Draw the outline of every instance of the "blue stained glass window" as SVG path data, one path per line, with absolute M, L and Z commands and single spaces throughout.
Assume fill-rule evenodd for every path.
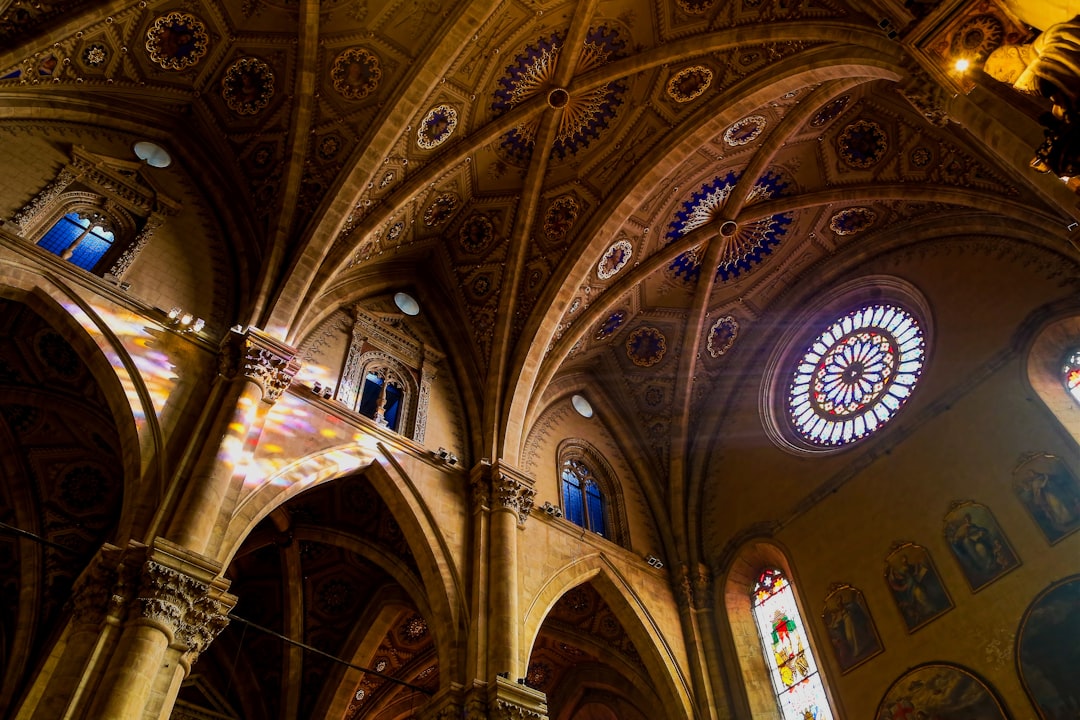
M 568 469 L 563 472 L 563 483 L 564 509 L 565 517 L 570 521 L 580 526 L 585 527 L 584 497 L 579 479 L 572 470 Z
M 39 241 L 38 246 L 60 257 L 71 248 L 70 262 L 91 272 L 112 246 L 115 237 L 112 232 L 97 224 L 92 224 L 90 220 L 79 216 L 75 211 L 62 217 Z
M 403 398 L 403 393 L 400 387 L 392 381 L 387 384 L 384 378 L 373 372 L 368 372 L 365 378 L 360 401 L 357 411 L 364 416 L 374 419 L 389 429 L 396 432 Z M 379 417 L 379 402 L 383 394 L 384 384 L 386 385 L 384 403 L 382 410 L 382 418 Z
M 606 502 L 602 491 L 595 481 L 589 468 L 578 459 L 569 459 L 564 462 L 562 476 L 564 515 L 571 522 L 604 536 L 607 531 L 607 513 Z
M 605 509 L 605 505 L 603 496 L 598 486 L 590 478 L 586 482 L 586 503 L 588 511 L 588 525 L 591 530 L 601 535 L 606 535 Z

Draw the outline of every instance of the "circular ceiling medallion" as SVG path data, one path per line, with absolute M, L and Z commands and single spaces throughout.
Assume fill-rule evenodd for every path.
M 598 138 L 611 122 L 628 88 L 622 81 L 614 80 L 591 90 L 567 95 L 559 117 L 559 123 L 551 150 L 552 157 L 561 160 L 573 155 Z M 529 45 L 517 55 L 498 81 L 492 108 L 496 114 L 502 114 L 538 93 L 550 94 L 555 66 L 566 36 L 560 31 Z M 610 60 L 622 56 L 627 43 L 614 28 L 600 26 L 589 29 L 574 74 L 581 74 L 605 64 Z M 539 114 L 511 130 L 502 137 L 498 148 L 501 158 L 519 165 L 527 163 L 531 155 L 539 125 Z
M 814 116 L 809 123 L 811 127 L 821 127 L 833 120 L 841 114 L 846 107 L 851 97 L 849 94 L 844 94 L 832 100 L 824 105 Z
M 333 62 L 331 69 L 332 86 L 347 100 L 356 100 L 365 98 L 377 89 L 382 73 L 378 56 L 365 48 L 350 48 L 339 54 Z
M 268 64 L 254 57 L 246 57 L 238 60 L 226 70 L 222 83 L 222 95 L 229 109 L 240 115 L 254 115 L 266 108 L 274 93 L 274 74 Z
M 625 239 L 621 239 L 612 244 L 603 255 L 597 265 L 597 276 L 602 280 L 609 279 L 619 272 L 628 262 L 632 255 L 633 249 L 631 243 Z
M 784 237 L 793 219 L 793 213 L 781 213 L 738 225 L 730 236 L 718 236 L 715 241 L 724 245 L 716 272 L 716 278 L 721 281 L 738 277 L 760 263 Z M 729 195 L 740 176 L 734 172 L 730 172 L 704 185 L 686 201 L 676 215 L 665 237 L 665 245 L 670 245 L 693 230 L 717 219 Z M 668 276 L 688 283 L 695 282 L 700 274 L 700 259 L 695 248 L 683 253 L 670 263 L 667 269 Z M 778 197 L 784 194 L 790 183 L 777 174 L 770 172 L 762 176 L 751 191 L 750 196 L 755 200 Z
M 830 221 L 830 228 L 835 234 L 843 236 L 856 234 L 870 227 L 876 219 L 876 214 L 872 209 L 864 207 L 854 207 L 840 211 L 833 215 Z
M 603 340 L 609 337 L 617 331 L 624 323 L 628 315 L 627 310 L 617 310 L 610 315 L 599 327 L 595 336 L 595 340 Z
M 701 96 L 710 86 L 714 75 L 710 68 L 698 65 L 684 68 L 679 71 L 669 79 L 667 86 L 667 94 L 677 102 L 682 103 L 689 102 Z
M 711 357 L 716 358 L 725 354 L 733 345 L 738 336 L 739 324 L 733 316 L 728 315 L 720 318 L 713 324 L 709 331 L 707 341 L 707 349 Z
M 338 155 L 343 146 L 343 140 L 341 136 L 336 133 L 331 133 L 324 136 L 318 141 L 317 148 L 318 157 L 322 160 L 327 161 L 331 160 Z
M 806 441 L 816 446 L 835 447 L 864 438 L 891 420 L 908 399 L 921 373 L 925 357 L 924 335 L 917 320 L 903 308 L 889 304 L 875 304 L 862 307 L 835 321 L 808 346 L 797 363 L 788 387 L 787 402 L 789 418 L 795 431 Z
M 456 128 L 458 123 L 458 115 L 456 109 L 449 105 L 441 104 L 430 109 L 421 123 L 417 133 L 417 144 L 424 149 L 431 149 L 443 143 L 449 138 Z
M 450 218 L 457 206 L 459 200 L 457 195 L 453 193 L 443 193 L 436 197 L 435 199 L 425 210 L 423 218 L 424 224 L 428 227 L 433 227 L 443 223 Z
M 206 54 L 209 38 L 205 25 L 201 20 L 192 14 L 177 11 L 169 13 L 154 20 L 147 32 L 146 48 L 152 60 L 166 70 L 182 70 L 193 66 Z
M 968 19 L 952 36 L 949 49 L 951 57 L 971 60 L 985 58 L 1002 44 L 1005 32 L 1004 26 L 1000 19 L 991 14 L 984 14 Z
M 85 48 L 81 54 L 81 58 L 84 65 L 91 68 L 97 68 L 105 64 L 110 54 L 108 49 L 103 43 L 93 43 Z
M 650 367 L 661 361 L 666 352 L 666 338 L 658 328 L 652 327 L 639 327 L 627 338 L 626 347 L 627 355 L 634 364 L 640 367 Z
M 575 222 L 579 214 L 579 204 L 575 197 L 568 195 L 564 195 L 555 199 L 547 209 L 544 222 L 544 233 L 546 237 L 554 241 L 560 241 L 564 239 Z
M 730 146 L 742 146 L 747 144 L 758 138 L 764 130 L 767 124 L 766 118 L 759 115 L 754 115 L 741 119 L 728 128 L 724 134 L 724 140 Z
M 479 252 L 488 246 L 494 238 L 494 228 L 489 218 L 482 214 L 473 214 L 465 220 L 460 229 L 459 234 L 460 243 L 467 252 Z
M 876 122 L 865 120 L 858 120 L 845 127 L 839 136 L 837 142 L 839 153 L 842 160 L 851 167 L 859 169 L 867 169 L 874 166 L 883 158 L 888 146 L 887 137 L 883 129 Z

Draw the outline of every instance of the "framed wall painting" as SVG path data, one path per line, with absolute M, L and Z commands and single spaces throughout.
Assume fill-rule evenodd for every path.
M 956 665 L 944 663 L 931 663 L 911 669 L 895 681 L 886 692 L 876 712 L 875 720 L 915 720 L 919 718 L 932 718 L 936 720 L 1009 720 L 1010 716 L 992 687 L 971 671 Z
M 968 500 L 953 503 L 943 520 L 945 538 L 950 548 L 973 592 L 976 592 L 1019 565 L 1020 561 L 990 510 L 984 505 Z
M 1080 665 L 1080 575 L 1074 575 L 1050 586 L 1036 597 L 1022 617 L 1016 643 L 1017 660 L 1021 681 L 1032 703 L 1043 720 L 1055 720 L 1080 717 L 1080 684 L 1077 680 L 1077 669 Z
M 942 582 L 928 551 L 922 546 L 909 542 L 898 542 L 893 544 L 889 554 L 886 558 L 884 574 L 886 582 L 909 632 L 916 631 L 954 606 Z
M 1043 453 L 1028 453 L 1020 458 L 1020 462 L 1013 473 L 1014 490 L 1020 500 L 1042 531 L 1051 545 L 1080 528 L 1080 484 L 1075 475 L 1061 459 L 1054 455 Z
M 835 657 L 843 674 L 884 651 L 881 641 L 862 592 L 853 586 L 841 583 L 834 583 L 825 599 L 822 616 Z

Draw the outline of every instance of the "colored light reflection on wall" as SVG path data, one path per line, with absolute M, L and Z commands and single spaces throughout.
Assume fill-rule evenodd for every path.
M 78 304 L 63 303 L 64 308 L 97 344 L 116 373 L 122 385 L 138 429 L 141 434 L 145 425 L 148 410 L 159 416 L 176 384 L 177 380 L 173 363 L 168 355 L 154 348 L 161 342 L 153 335 L 164 331 L 144 318 L 128 312 L 118 312 L 103 306 L 92 306 L 93 310 L 120 343 L 138 376 L 133 376 L 125 360 L 113 345 L 113 340 Z M 138 390 L 137 378 L 145 386 L 151 407 L 146 408 Z

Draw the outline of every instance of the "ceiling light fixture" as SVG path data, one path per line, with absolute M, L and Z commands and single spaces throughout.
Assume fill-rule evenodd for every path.
M 408 294 L 403 292 L 399 292 L 394 295 L 394 303 L 403 313 L 410 316 L 414 316 L 418 315 L 420 311 L 420 307 L 415 298 Z
M 148 141 L 140 141 L 135 144 L 133 149 L 136 156 L 151 166 L 157 168 L 163 168 L 167 167 L 172 163 L 172 159 L 169 153 L 161 146 L 155 143 Z
M 579 394 L 576 394 L 571 397 L 571 402 L 575 410 L 582 416 L 586 418 L 591 418 L 594 413 L 593 408 L 586 398 Z

